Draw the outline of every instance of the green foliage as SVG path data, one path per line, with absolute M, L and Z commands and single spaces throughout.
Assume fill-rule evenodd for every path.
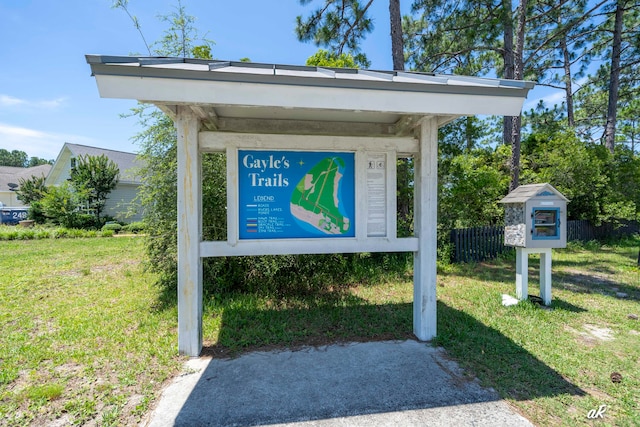
M 115 233 L 112 230 L 102 231 L 98 233 L 93 230 L 85 230 L 74 228 L 52 227 L 48 226 L 44 227 L 26 228 L 18 226 L 12 226 L 0 225 L 0 240 L 34 240 L 47 239 L 70 238 L 110 237 Z
M 144 130 L 133 138 L 140 147 L 139 155 L 143 166 L 141 170 L 142 184 L 139 189 L 139 196 L 144 214 L 144 221 L 147 226 L 148 239 L 146 248 L 150 265 L 153 270 L 161 272 L 163 279 L 170 282 L 176 280 L 177 244 L 177 176 L 176 139 L 175 129 L 170 118 L 158 110 L 148 111 L 142 106 L 135 111 L 139 118 L 141 126 Z
M 46 177 L 41 175 L 42 176 L 33 176 L 29 179 L 19 178 L 19 187 L 16 192 L 18 200 L 19 200 L 28 205 L 33 202 L 41 200 L 46 193 L 46 188 L 45 183 Z
M 48 160 L 43 158 L 35 157 L 30 157 L 28 162 L 25 167 L 33 167 L 46 164 L 53 164 L 54 160 Z
M 460 154 L 448 160 L 441 179 L 439 199 L 439 222 L 444 229 L 462 228 L 499 223 L 503 217 L 503 210 L 496 204 L 506 193 L 509 183 L 508 176 L 500 170 L 501 163 L 504 159 L 504 150 L 476 149 L 466 154 Z
M 326 50 L 319 49 L 316 53 L 307 59 L 306 65 L 323 67 L 344 68 L 359 68 L 359 64 L 351 53 L 342 53 L 338 54 L 334 52 L 330 52 Z
M 5 149 L 0 149 L 0 166 L 25 167 L 28 161 L 28 157 L 26 153 L 22 151 L 16 150 L 9 151 Z
M 5 149 L 0 149 L 0 166 L 7 166 L 27 168 L 32 167 L 38 166 L 44 164 L 51 164 L 54 162 L 51 160 L 47 160 L 42 158 L 34 157 L 29 157 L 25 152 L 18 150 L 13 150 L 10 152 Z
M 81 201 L 86 201 L 95 214 L 95 223 L 100 225 L 101 221 L 100 215 L 104 209 L 108 196 L 118 183 L 119 169 L 117 165 L 105 155 L 95 156 L 85 155 L 87 156 L 79 156 L 76 160 L 76 166 L 71 169 L 70 178 L 72 184 Z
M 308 17 L 304 18 L 300 15 L 296 17 L 296 34 L 299 40 L 305 42 L 312 41 L 316 46 L 325 47 L 331 52 L 339 57 L 345 52 L 349 52 L 353 57 L 356 63 L 363 68 L 367 68 L 371 65 L 365 54 L 361 52 L 360 43 L 373 29 L 373 21 L 368 14 L 368 10 L 373 2 L 369 1 L 363 6 L 359 0 L 342 1 L 336 0 L 326 0 L 322 6 L 311 12 Z M 299 0 L 301 5 L 308 5 L 312 0 Z
M 116 235 L 119 231 L 123 230 L 123 226 L 120 224 L 116 222 L 108 222 L 100 229 L 103 231 L 108 230 L 112 230 Z
M 29 205 L 29 219 L 35 220 L 36 222 L 41 223 L 45 221 L 45 217 L 42 206 L 41 201 L 45 196 L 47 192 L 47 188 L 45 184 L 46 177 L 42 176 L 33 176 L 28 179 L 19 178 L 19 188 L 16 192 L 18 199 L 22 201 L 25 205 Z
M 68 227 L 77 229 L 90 230 L 97 228 L 101 225 L 96 220 L 95 216 L 90 214 L 84 213 L 77 211 L 72 217 L 71 222 L 66 226 Z
M 164 56 L 178 56 L 187 57 L 192 56 L 203 59 L 210 59 L 211 55 L 212 47 L 215 43 L 211 40 L 206 38 L 206 34 L 201 37 L 194 25 L 196 18 L 187 14 L 185 8 L 182 4 L 181 0 L 177 0 L 177 5 L 174 11 L 167 15 L 160 15 L 160 20 L 170 25 L 169 28 L 164 32 L 160 40 L 151 45 L 155 55 Z M 195 46 L 196 41 L 201 43 Z
M 133 222 L 129 224 L 124 225 L 122 229 L 122 231 L 135 234 L 143 232 L 146 230 L 146 226 L 144 222 L 140 221 L 136 221 L 138 222 Z
M 58 224 L 70 228 L 76 223 L 76 216 L 79 215 L 77 210 L 85 196 L 82 192 L 75 191 L 69 182 L 65 182 L 59 186 L 53 186 L 49 188 L 45 196 L 42 198 L 41 203 L 44 215 L 51 220 L 54 224 Z

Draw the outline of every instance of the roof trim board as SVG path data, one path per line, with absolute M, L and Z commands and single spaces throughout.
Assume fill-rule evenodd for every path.
M 530 82 L 460 76 L 450 76 L 421 73 L 348 69 L 176 58 L 159 58 L 86 55 L 87 60 L 97 81 L 101 97 L 135 99 L 160 105 L 177 105 L 232 106 L 245 108 L 262 107 L 288 109 L 305 109 L 318 112 L 318 120 L 323 120 L 322 111 L 340 111 L 349 112 L 344 121 L 359 121 L 357 112 L 390 113 L 400 115 L 473 115 L 478 114 L 519 115 L 528 91 L 535 85 Z

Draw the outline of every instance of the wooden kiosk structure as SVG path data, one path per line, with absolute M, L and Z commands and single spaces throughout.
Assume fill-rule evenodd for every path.
M 436 334 L 437 129 L 461 115 L 519 115 L 526 95 L 534 83 L 518 81 L 389 71 L 389 72 L 174 58 L 123 57 L 88 55 L 87 60 L 95 77 L 101 97 L 131 99 L 154 104 L 174 120 L 177 131 L 178 184 L 178 352 L 197 357 L 202 349 L 202 257 L 282 254 L 405 251 L 414 252 L 414 332 L 419 340 L 431 340 Z M 202 241 L 201 153 L 225 151 L 227 160 L 228 228 L 226 241 Z M 415 236 L 401 239 L 396 236 L 396 158 L 413 156 L 415 167 Z M 289 193 L 283 197 L 275 189 L 313 192 L 315 179 L 325 172 L 310 167 L 302 179 L 288 174 L 301 165 L 338 165 L 324 171 L 333 174 L 323 197 L 336 205 L 323 212 L 312 212 Z M 314 226 L 298 230 L 300 221 Z

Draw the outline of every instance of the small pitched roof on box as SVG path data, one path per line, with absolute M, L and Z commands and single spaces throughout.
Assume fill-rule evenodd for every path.
M 554 195 L 567 202 L 570 201 L 551 185 L 547 183 L 543 183 L 541 184 L 534 184 L 522 185 L 513 190 L 509 194 L 499 201 L 499 203 L 523 203 L 537 196 L 545 196 Z

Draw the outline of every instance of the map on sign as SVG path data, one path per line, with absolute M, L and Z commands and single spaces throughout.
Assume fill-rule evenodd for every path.
M 342 208 L 341 193 L 341 182 L 344 174 L 345 162 L 341 157 L 327 157 L 312 167 L 298 183 L 292 193 L 290 207 L 291 214 L 298 220 L 326 234 L 343 235 L 351 229 L 350 219 Z
M 238 150 L 238 185 L 239 207 L 238 227 L 240 239 L 281 239 L 296 238 L 355 237 L 355 152 L 293 151 L 269 150 Z

